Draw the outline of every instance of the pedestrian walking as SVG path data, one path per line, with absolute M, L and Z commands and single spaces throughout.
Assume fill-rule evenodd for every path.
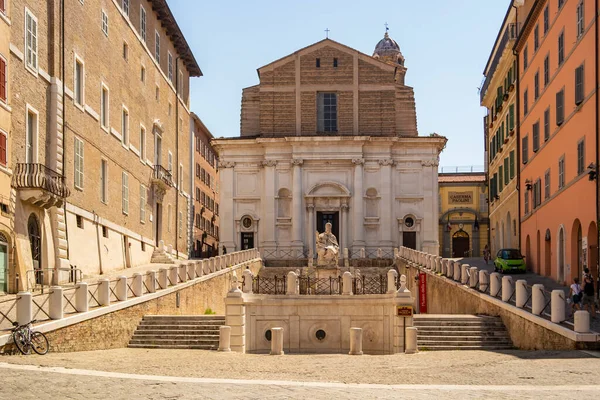
M 587 267 L 584 269 L 583 284 L 583 294 L 581 304 L 582 309 L 586 309 L 590 314 L 592 318 L 595 318 L 596 311 L 595 302 L 595 295 L 594 280 Z
M 487 266 L 489 259 L 490 261 L 490 251 L 488 245 L 486 244 L 483 251 L 484 259 L 484 260 Z
M 571 303 L 572 312 L 580 309 L 581 307 L 582 293 L 582 289 L 578 277 L 573 278 L 573 283 L 570 287 L 569 295 L 569 299 Z

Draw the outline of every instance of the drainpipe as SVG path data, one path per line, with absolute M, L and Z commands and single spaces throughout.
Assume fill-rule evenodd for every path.
M 61 0 L 61 70 L 62 92 L 62 111 L 63 141 L 62 164 L 62 173 L 63 181 L 66 182 L 65 163 L 65 150 L 66 128 L 67 124 L 66 119 L 65 91 L 66 87 L 65 82 L 65 69 L 66 71 L 65 62 L 65 0 Z M 70 259 L 69 254 L 69 245 L 68 224 L 66 204 L 67 203 L 66 198 L 63 202 L 63 211 L 65 227 L 65 238 L 67 243 L 66 250 L 66 256 L 68 260 Z M 58 284 L 57 280 L 56 284 Z
M 175 243 L 175 247 L 177 259 L 179 258 L 178 244 L 179 230 L 179 192 L 181 189 L 179 186 L 179 118 L 178 106 L 179 100 L 179 62 L 180 56 L 177 56 L 175 62 L 175 72 L 176 76 L 175 78 L 176 106 L 175 113 L 176 125 L 176 133 L 175 131 L 176 139 L 176 175 L 176 214 L 175 216 L 176 220 Z
M 516 87 L 515 115 L 516 119 L 515 125 L 516 133 L 516 165 L 517 183 L 516 187 L 518 198 L 517 206 L 518 204 L 518 225 L 519 249 L 521 249 L 521 243 L 522 239 L 521 234 L 521 193 L 520 189 L 521 169 L 521 146 L 520 123 L 520 98 L 519 94 L 520 88 L 520 65 L 517 51 L 513 48 L 513 54 L 515 57 L 516 69 L 515 73 Z M 513 2 L 512 8 L 515 8 L 515 21 L 517 32 L 517 41 L 520 36 L 518 20 L 518 9 Z

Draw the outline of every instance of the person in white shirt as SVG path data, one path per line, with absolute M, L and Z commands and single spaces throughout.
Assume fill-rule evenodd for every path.
M 582 294 L 582 290 L 578 277 L 573 278 L 573 283 L 570 287 L 569 298 L 572 299 L 571 308 L 572 306 L 573 311 L 581 309 L 580 308 L 580 306 Z

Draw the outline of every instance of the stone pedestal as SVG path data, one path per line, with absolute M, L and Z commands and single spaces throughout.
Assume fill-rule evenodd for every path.
M 406 335 L 406 346 L 405 353 L 408 354 L 413 354 L 417 352 L 418 351 L 417 346 L 417 337 L 418 329 L 415 327 L 408 327 L 405 329 Z
M 350 328 L 350 348 L 349 355 L 363 355 L 362 346 L 362 328 Z
M 590 333 L 590 315 L 588 311 L 579 310 L 575 312 L 574 319 L 574 331 L 578 333 Z
M 225 352 L 231 352 L 230 345 L 231 331 L 231 327 L 227 326 L 222 326 L 218 329 L 220 330 L 219 335 L 219 346 L 218 351 Z
M 271 328 L 271 350 L 270 355 L 284 355 L 283 346 L 283 328 L 278 327 L 276 328 Z

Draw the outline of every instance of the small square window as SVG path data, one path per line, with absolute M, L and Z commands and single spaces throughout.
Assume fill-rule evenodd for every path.
M 144 252 L 145 252 L 145 242 L 143 241 L 139 242 L 141 243 L 141 251 Z
M 102 226 L 102 235 L 104 238 L 108 238 L 108 228 L 106 226 Z
M 83 217 L 79 215 L 76 215 L 76 220 L 77 228 L 83 229 Z
M 333 60 L 333 67 L 336 68 L 338 67 L 338 60 L 339 59 L 335 58 Z
M 128 61 L 128 45 L 125 41 L 123 44 L 123 58 L 126 60 L 124 61 Z
M 320 68 L 320 58 L 316 58 L 316 68 Z
M 145 83 L 146 71 L 145 67 L 143 66 L 141 66 L 140 75 L 141 82 Z

